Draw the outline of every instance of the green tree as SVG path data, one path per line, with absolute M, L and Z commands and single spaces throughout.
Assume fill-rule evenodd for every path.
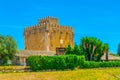
M 82 55 L 81 52 L 80 48 L 76 43 L 73 50 L 73 54 L 80 55 Z
M 17 45 L 14 39 L 10 36 L 6 36 L 0 35 L 0 64 L 3 65 L 3 64 L 7 64 L 8 60 L 12 60 L 17 52 L 18 52 Z
M 118 49 L 117 53 L 120 57 L 120 42 L 118 45 Z
M 92 60 L 99 61 L 101 57 L 104 53 L 104 52 L 108 52 L 108 46 L 100 41 L 99 39 L 92 37 L 85 37 L 81 39 L 81 43 L 80 48 L 81 48 L 81 52 L 84 53 L 85 56 L 87 60 L 92 61 Z
M 73 54 L 73 49 L 70 44 L 69 44 L 67 48 L 66 49 L 65 54 Z
M 109 48 L 108 44 L 104 44 L 103 47 L 103 53 L 106 54 L 106 61 L 108 61 L 108 52 Z

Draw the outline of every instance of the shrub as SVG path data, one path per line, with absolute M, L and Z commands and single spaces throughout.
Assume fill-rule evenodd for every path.
M 53 64 L 53 69 L 60 70 L 64 70 L 66 66 L 65 57 L 66 56 L 55 56 L 54 58 L 53 56 L 53 61 L 52 66 Z
M 77 56 L 69 55 L 70 56 L 66 56 L 66 68 L 69 69 L 73 69 L 78 66 L 77 61 Z
M 58 70 L 71 69 L 75 69 L 76 67 L 80 67 L 83 65 L 80 63 L 84 63 L 85 58 L 84 57 L 84 56 L 70 55 L 64 55 L 60 56 L 32 56 L 28 57 L 28 61 L 29 65 L 33 71 L 45 70 L 52 69 L 50 70 L 54 69 Z
M 32 56 L 28 57 L 28 62 L 30 67 L 33 71 L 46 70 L 50 70 L 48 69 L 52 70 L 54 69 L 59 70 L 70 69 L 72 70 L 76 68 L 93 68 L 108 67 L 120 67 L 120 61 L 113 61 L 101 62 L 89 61 L 85 61 L 85 57 L 84 56 L 70 55 L 64 55 L 60 56 Z
M 82 68 L 94 68 L 107 67 L 120 67 L 120 61 L 115 61 L 103 62 L 99 62 L 89 61 L 85 61 L 82 66 Z
M 31 69 L 35 71 L 42 69 L 41 68 L 40 62 L 41 63 L 40 61 L 39 63 L 41 56 L 31 56 L 29 57 L 28 58 L 28 62 L 30 63 L 28 63 Z

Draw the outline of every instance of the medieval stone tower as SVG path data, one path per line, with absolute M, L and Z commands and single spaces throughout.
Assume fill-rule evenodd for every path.
M 73 29 L 72 27 L 64 26 L 60 26 L 58 22 L 58 19 L 57 18 L 49 17 L 45 17 L 47 18 L 40 19 L 38 24 L 34 26 L 30 26 L 24 29 L 24 36 L 25 50 L 34 50 L 49 51 L 55 51 L 56 49 L 56 47 L 67 47 L 68 44 L 70 44 L 73 48 L 74 44 L 74 34 Z

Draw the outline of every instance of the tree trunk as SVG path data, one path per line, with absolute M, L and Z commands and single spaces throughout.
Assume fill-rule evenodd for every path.
M 90 54 L 90 61 L 92 61 L 92 54 Z
M 87 56 L 89 62 L 91 60 L 91 56 L 89 52 L 89 49 L 87 47 L 86 51 L 88 55 Z
M 106 61 L 108 61 L 108 52 L 106 52 Z

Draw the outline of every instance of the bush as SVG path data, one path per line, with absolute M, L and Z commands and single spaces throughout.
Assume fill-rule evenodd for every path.
M 107 67 L 120 67 L 120 61 L 115 61 L 103 62 L 99 62 L 89 61 L 85 61 L 82 66 L 82 68 L 94 68 Z
M 61 56 L 32 56 L 28 57 L 28 63 L 31 68 L 33 71 L 45 70 L 52 69 L 50 70 L 54 69 L 58 70 L 71 69 L 75 69 L 77 67 L 81 67 L 82 66 L 82 62 L 83 64 L 85 59 L 84 56 L 70 55 L 63 55 Z
M 65 57 L 66 56 L 55 56 L 54 58 L 53 56 L 53 61 L 52 66 L 53 64 L 53 69 L 60 70 L 64 70 L 66 66 Z
M 109 67 L 120 67 L 120 61 L 116 61 L 102 62 L 86 61 L 85 62 L 85 58 L 84 56 L 70 55 L 64 55 L 60 56 L 32 56 L 28 57 L 28 62 L 30 67 L 33 71 L 46 70 L 50 70 L 48 69 L 53 70 L 53 69 L 58 70 L 70 69 L 72 70 L 76 68 L 94 68 Z
M 41 64 L 40 66 L 41 61 L 40 63 L 41 56 L 30 56 L 28 59 L 28 63 L 31 69 L 35 71 L 42 69 L 41 68 Z
M 85 57 L 84 56 L 80 56 L 74 55 L 75 56 L 71 55 L 66 55 L 66 65 L 67 69 L 72 69 L 72 70 L 78 67 L 81 68 L 85 60 Z

